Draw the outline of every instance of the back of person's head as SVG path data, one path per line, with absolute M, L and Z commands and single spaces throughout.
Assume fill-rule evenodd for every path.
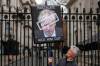
M 80 50 L 79 48 L 73 45 L 71 46 L 70 47 L 66 53 L 65 57 L 66 57 L 68 61 L 71 61 L 75 59 L 78 54 Z
M 63 46 L 62 51 L 63 55 L 64 53 L 65 55 L 70 47 L 66 46 Z
M 73 44 L 70 48 L 76 57 L 78 55 L 80 50 L 77 46 L 74 45 Z

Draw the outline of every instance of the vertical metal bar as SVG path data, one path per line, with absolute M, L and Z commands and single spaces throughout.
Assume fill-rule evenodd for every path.
M 85 18 L 86 14 L 85 16 L 86 12 L 85 14 L 85 7 L 83 10 L 83 19 L 84 17 L 83 23 L 84 31 L 83 29 L 84 33 L 83 36 L 84 34 L 84 39 L 83 37 L 84 41 L 83 39 L 84 43 L 83 43 L 85 46 L 85 20 L 86 22 Z M 84 59 L 84 66 L 85 66 L 85 50 L 84 53 L 84 57 L 83 55 Z
M 13 19 L 11 21 L 11 25 L 13 30 L 12 31 L 12 38 L 14 41 L 14 21 L 15 17 L 13 15 L 16 15 L 13 13 L 11 14 L 12 16 L 13 17 L 9 19 Z M 14 61 L 14 57 L 12 55 L 12 61 L 13 59 Z M 13 61 L 12 62 L 12 66 L 13 66 Z
M 82 28 L 82 21 L 83 17 L 82 16 L 82 12 L 79 18 L 80 26 L 80 42 L 82 41 L 82 31 L 83 33 Z M 82 53 L 80 53 L 80 58 L 79 56 L 80 60 L 80 66 L 82 66 Z M 78 43 L 80 44 L 82 43 L 80 43 Z
M 65 54 L 63 54 L 61 49 L 65 46 L 63 45 L 68 46 L 66 45 L 62 42 L 61 43 L 61 44 L 59 48 L 61 50 L 60 53 L 62 59 L 64 55 Z M 67 32 L 67 23 L 65 24 L 66 26 L 66 34 Z M 66 43 L 67 44 L 67 35 L 65 40 L 66 40 L 65 44 Z M 59 60 L 59 59 L 58 58 L 58 60 Z
M 8 30 L 10 31 L 8 32 L 8 41 L 9 39 L 13 39 L 12 34 L 11 34 L 11 19 L 10 16 L 11 16 L 11 7 L 9 7 L 9 13 L 8 13 L 8 17 L 9 19 L 7 21 L 9 25 L 9 27 Z M 9 55 L 9 58 L 11 58 L 11 62 L 10 63 L 14 61 L 12 61 L 13 56 L 12 53 Z M 9 49 L 12 50 L 12 49 Z M 10 64 L 9 65 L 10 66 Z M 11 47 L 12 48 L 12 47 Z M 15 48 L 15 47 L 14 47 Z M 11 64 L 12 65 L 12 64 Z
M 49 66 L 48 63 L 48 47 L 49 49 L 48 45 L 49 46 L 47 42 L 47 66 Z
M 54 66 L 56 63 L 56 50 L 54 46 L 53 45 L 54 51 Z
M 4 36 L 4 39 L 6 41 L 6 19 L 4 18 L 4 23 L 5 23 L 5 33 L 4 34 L 5 34 Z M 7 54 L 6 57 L 4 57 L 4 62 L 6 61 L 8 63 L 8 66 L 9 66 L 9 61 L 8 61 L 8 58 L 5 58 L 8 57 Z M 9 46 L 7 45 L 7 46 Z M 7 43 L 6 43 L 7 44 Z M 8 62 L 7 61 L 8 61 Z
M 18 40 L 18 18 L 17 18 L 16 23 L 16 38 L 15 38 L 17 42 Z M 17 54 L 16 57 L 16 66 L 17 66 L 17 62 L 18 62 L 17 58 Z M 18 17 L 18 7 L 17 9 L 17 17 Z
M 97 39 L 98 37 L 98 41 L 100 44 L 100 36 L 99 38 L 100 34 L 100 26 L 98 24 L 97 29 L 98 35 Z M 99 55 L 100 51 L 99 49 L 98 52 L 98 66 L 100 63 L 100 53 Z M 98 14 L 97 13 L 97 15 L 98 15 Z
M 31 26 L 32 26 L 32 33 L 31 33 L 32 39 L 31 39 L 31 42 L 32 42 L 31 44 L 32 44 L 32 58 L 31 61 L 33 62 L 31 63 L 32 65 L 31 66 L 35 65 L 36 66 L 35 64 L 32 63 L 35 63 L 37 57 L 36 57 L 36 50 L 33 44 L 34 42 L 33 42 L 34 39 L 33 39 L 33 22 L 32 22 L 32 19 L 30 20 L 32 25 Z M 35 61 L 34 61 L 34 58 L 35 58 Z M 33 50 L 35 51 L 33 52 Z M 31 14 L 31 13 L 28 13 Z M 34 18 L 33 21 L 34 21 Z M 35 53 L 33 54 L 33 53 Z M 35 54 L 35 55 L 34 55 Z
M 57 44 L 58 55 L 57 53 L 58 57 L 59 60 L 60 56 L 59 54 L 60 52 L 59 46 L 61 45 L 61 41 L 58 46 Z
M 74 38 L 75 34 L 74 36 L 75 33 L 75 29 L 73 28 L 78 27 L 73 24 L 77 23 L 76 21 L 75 23 L 75 18 L 76 14 L 75 13 L 75 17 L 73 13 L 72 19 L 73 25 L 72 25 L 73 27 L 72 31 L 73 29 L 73 46 L 75 44 L 74 41 L 75 36 Z M 76 36 L 77 38 L 77 35 Z
M 92 28 L 92 9 L 90 7 L 90 20 L 91 32 L 91 42 L 90 40 L 91 44 L 93 40 L 92 37 L 93 39 L 92 35 L 92 31 L 93 33 Z M 93 51 L 91 49 L 91 64 L 92 66 L 94 62 L 93 61 Z M 91 47 L 92 49 L 92 46 Z
M 1 61 L 1 66 L 3 66 L 2 62 L 3 64 L 3 59 L 2 58 L 4 54 L 3 50 L 5 49 L 2 49 L 3 47 L 2 43 L 3 44 L 2 40 L 3 42 L 2 35 L 3 29 L 2 31 L 3 27 L 3 17 L 2 19 L 3 15 L 3 6 L 1 9 L 1 14 L 0 12 L 1 16 L 2 16 L 0 22 L 1 20 L 1 28 L 0 26 L 1 30 L 0 33 L 1 31 L 1 56 L 0 63 Z
M 73 14 L 72 18 L 73 26 L 72 24 L 73 28 L 72 30 L 73 34 L 73 40 L 72 38 L 73 42 L 73 46 L 75 44 L 74 42 L 74 38 L 75 30 L 74 32 L 75 25 L 74 27 L 75 21 L 74 23 L 75 19 L 74 20 L 75 16 Z
M 43 60 L 42 66 L 44 66 L 44 62 L 45 58 L 44 60 L 45 56 L 45 44 L 43 44 L 43 58 L 42 62 Z
M 50 51 L 52 50 L 50 44 L 52 43 L 48 43 L 48 57 L 47 58 L 51 57 L 50 56 Z M 50 66 L 50 64 L 47 65 Z M 49 62 L 49 61 L 48 60 L 48 62 Z
M 39 55 L 39 51 L 38 44 L 36 44 L 36 52 L 35 50 L 36 54 L 35 56 L 36 56 L 35 60 L 36 58 L 36 66 L 38 66 L 38 62 L 39 58 L 38 59 Z M 33 25 L 32 26 L 33 28 Z
M 99 21 L 100 21 L 99 16 L 100 14 L 99 13 L 99 9 L 98 7 L 96 14 L 97 12 L 96 16 L 97 14 L 97 31 L 98 35 L 97 33 L 97 39 L 98 43 L 100 43 L 99 39 L 100 41 L 100 30 Z M 97 58 L 98 62 L 97 62 L 99 66 L 100 64 L 100 53 L 99 55 L 100 51 L 100 50 L 97 50 L 98 55 L 97 53 L 98 60 Z
M 94 26 L 93 29 L 94 32 L 95 30 L 94 34 L 95 34 L 94 38 L 96 39 L 94 39 L 97 45 L 98 42 L 97 41 L 97 36 L 96 25 L 95 27 L 96 23 L 95 21 L 97 20 L 93 17 L 97 16 L 94 14 L 92 14 L 93 18 L 92 16 Z M 94 57 L 94 64 L 96 64 L 97 60 L 96 61 L 97 56 L 96 58 L 96 51 L 98 50 L 95 50 L 94 53 L 95 54 Z
M 88 41 L 87 42 L 89 43 L 90 38 L 89 37 L 91 36 L 89 36 L 90 35 L 90 32 L 88 27 L 89 25 L 88 24 L 90 24 L 89 20 L 91 19 L 89 17 L 90 17 L 90 14 L 89 15 L 87 15 L 87 19 L 86 20 L 88 21 L 86 22 L 87 26 L 86 27 L 87 27 L 87 31 L 86 32 L 87 32 L 87 38 L 89 38 L 89 40 L 87 39 Z M 89 59 L 90 56 L 89 56 L 89 51 L 87 51 L 88 53 L 87 54 L 88 54 L 88 56 L 86 58 L 88 57 L 88 62 L 87 62 L 87 65 L 89 65 L 89 61 L 90 59 Z
M 79 35 L 79 31 L 78 27 L 79 27 L 78 23 L 79 23 L 78 17 L 79 13 L 78 12 L 78 7 L 76 10 L 76 30 L 77 28 L 76 37 L 76 44 L 78 44 L 78 40 L 79 36 L 77 35 Z M 77 57 L 76 61 L 78 62 L 78 58 L 80 57 Z
M 69 47 L 71 44 L 71 14 L 72 16 L 71 11 L 69 7 L 69 16 L 68 14 L 69 18 L 69 38 L 68 36 L 69 40 Z
M 5 30 L 4 28 L 4 38 L 5 44 L 7 44 L 6 39 L 6 19 L 4 17 L 4 13 L 2 13 L 4 25 Z M 8 60 L 7 56 L 8 57 L 6 54 L 4 57 L 4 61 L 3 62 L 7 61 L 5 62 L 8 63 L 9 63 Z M 3 10 L 3 12 L 4 12 L 4 11 Z M 4 48 L 5 48 L 5 47 L 4 46 Z M 4 52 L 5 54 L 5 51 Z M 4 65 L 5 65 L 5 64 L 4 63 Z
M 76 44 L 78 44 L 78 30 L 79 32 L 78 27 L 78 7 L 76 10 L 76 30 L 77 28 L 76 37 Z
M 23 41 L 24 45 L 23 51 L 24 57 L 24 66 L 26 66 L 25 55 L 26 55 L 25 52 L 25 43 L 26 45 L 25 40 L 26 39 L 25 36 L 26 32 L 25 34 L 25 28 L 23 28 L 24 30 L 24 34 L 23 39 L 24 37 L 24 43 Z M 26 22 L 24 18 L 23 20 L 24 24 L 23 26 L 25 26 Z M 24 13 L 25 15 L 25 11 L 24 9 Z M 22 12 L 22 14 L 23 14 L 23 13 Z
M 30 40 L 29 33 L 29 25 L 30 27 L 29 22 L 29 18 L 27 22 L 28 22 L 28 47 L 29 47 L 28 54 L 28 66 L 29 66 L 29 62 L 31 54 L 30 46 L 29 45 L 30 45 L 29 38 Z
M 64 16 L 65 14 L 63 12 L 64 9 L 63 8 L 61 10 L 62 23 L 64 23 L 65 19 L 64 19 Z M 64 24 L 63 24 L 63 27 L 65 27 Z M 63 45 L 60 48 L 63 48 Z M 63 57 L 63 53 L 61 55 Z M 60 60 L 58 59 L 58 60 Z M 67 27 L 66 28 L 67 28 Z M 63 31 L 64 32 L 64 31 Z M 65 39 L 64 39 L 65 40 Z M 62 44 L 63 44 L 63 43 Z M 55 51 L 55 50 L 54 50 Z M 55 54 L 55 53 L 54 54 Z M 55 56 L 54 56 L 55 57 Z
M 41 62 L 40 64 L 41 60 L 40 62 L 41 56 L 41 45 L 39 43 L 39 66 L 41 66 Z
M 19 61 L 23 60 L 21 59 L 22 55 L 21 57 L 22 53 L 21 50 L 22 52 L 22 27 L 23 29 L 22 24 L 23 24 L 21 20 L 20 23 L 21 21 L 20 26 L 20 41 L 19 45 L 20 51 L 19 49 L 20 55 L 20 60 Z M 21 66 L 21 62 L 20 61 L 20 66 Z

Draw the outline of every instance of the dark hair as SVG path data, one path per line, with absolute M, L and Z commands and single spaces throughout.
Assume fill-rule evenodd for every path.
M 65 54 L 66 54 L 68 50 L 70 47 L 66 46 L 65 45 L 62 49 L 62 53 Z

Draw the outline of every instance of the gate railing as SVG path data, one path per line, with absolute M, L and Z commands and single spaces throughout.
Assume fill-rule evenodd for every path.
M 64 40 L 65 38 L 64 42 L 49 43 L 39 44 L 34 44 L 33 38 L 32 35 L 32 24 L 31 13 L 27 13 L 25 9 L 24 10 L 23 12 L 19 12 L 17 8 L 16 12 L 11 12 L 9 9 L 9 12 L 7 12 L 3 11 L 3 8 L 1 8 L 0 15 L 0 66 L 48 66 L 48 63 L 49 51 L 53 50 L 52 51 L 53 57 L 53 61 L 52 65 L 55 66 L 56 66 L 56 64 L 60 58 L 64 58 L 65 56 L 64 57 L 66 50 L 66 46 L 76 45 L 77 46 L 82 50 L 76 60 L 79 65 L 80 66 L 99 66 L 100 64 L 100 55 L 99 37 L 100 39 L 99 34 L 100 29 L 99 24 L 99 17 L 100 19 L 99 9 L 97 9 L 98 11 L 94 13 L 92 9 L 91 8 L 89 13 L 87 13 L 85 9 L 83 9 L 83 13 L 78 12 L 78 10 L 77 8 L 75 13 L 72 13 L 70 9 L 68 13 L 63 13 L 63 26 Z M 65 48 L 65 50 L 61 50 Z M 51 48 L 51 50 L 48 49 Z

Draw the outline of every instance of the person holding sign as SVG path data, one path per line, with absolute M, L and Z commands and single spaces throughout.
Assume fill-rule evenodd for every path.
M 78 55 L 80 50 L 77 46 L 72 45 L 67 51 L 65 57 L 65 58 L 60 59 L 57 64 L 56 66 L 78 66 L 75 60 L 75 59 Z

